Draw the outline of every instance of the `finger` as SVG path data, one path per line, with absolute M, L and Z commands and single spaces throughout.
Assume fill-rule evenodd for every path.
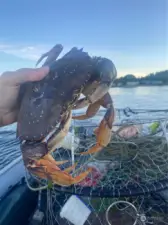
M 25 82 L 36 81 L 43 79 L 48 73 L 49 71 L 49 67 L 40 67 L 42 68 L 32 69 L 20 69 L 14 72 L 13 80 L 15 83 L 16 84 L 21 84 Z
M 14 110 L 13 112 L 10 112 L 0 116 L 0 127 L 9 125 L 16 122 L 17 120 L 18 110 Z
M 42 79 L 47 75 L 49 71 L 49 67 L 45 66 L 47 67 L 35 68 L 37 69 L 28 68 L 24 68 L 11 72 L 6 72 L 2 75 L 2 79 L 3 77 L 5 83 L 7 83 L 11 85 L 19 85 L 23 83 L 33 81 L 37 81 Z

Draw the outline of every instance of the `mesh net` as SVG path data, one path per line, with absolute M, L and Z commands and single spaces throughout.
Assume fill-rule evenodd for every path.
M 168 110 L 132 110 L 128 108 L 124 109 L 116 110 L 116 116 L 111 139 L 110 144 L 98 153 L 92 155 L 82 156 L 80 153 L 87 150 L 96 143 L 96 137 L 94 130 L 99 124 L 104 115 L 105 111 L 101 110 L 94 118 L 83 121 L 72 120 L 72 125 L 70 129 L 71 135 L 70 141 L 62 144 L 54 153 L 54 157 L 56 161 L 64 160 L 68 160 L 69 162 L 59 167 L 63 170 L 68 167 L 73 165 L 78 162 L 76 167 L 70 175 L 75 176 L 89 167 L 94 168 L 85 180 L 77 184 L 66 187 L 55 185 L 49 187 L 47 181 L 36 178 L 41 186 L 47 187 L 47 208 L 45 211 L 47 220 L 45 224 L 72 224 L 66 220 L 61 218 L 59 214 L 62 206 L 70 196 L 75 195 L 79 196 L 92 211 L 92 212 L 85 224 L 130 224 L 168 224 L 168 220 L 166 215 L 168 208 L 168 204 L 165 199 L 161 196 L 160 191 L 168 189 L 168 114 Z
M 135 196 L 131 197 L 109 198 L 82 197 L 79 198 L 86 204 L 86 206 L 90 208 L 91 212 L 83 225 L 148 225 L 152 224 L 157 225 L 164 225 L 168 224 L 168 219 L 167 215 L 168 211 L 168 201 L 166 201 L 160 193 L 155 192 L 147 195 Z M 61 193 L 57 193 L 53 190 L 48 190 L 46 195 L 45 193 L 45 199 L 47 195 L 47 208 L 45 204 L 41 209 L 45 212 L 45 220 L 43 221 L 45 225 L 71 225 L 72 223 L 68 220 L 60 216 L 60 211 L 61 213 L 62 208 L 68 199 L 69 199 L 70 195 Z
M 109 145 L 98 153 L 86 156 L 80 155 L 80 152 L 86 151 L 96 143 L 96 137 L 93 130 L 97 127 L 105 112 L 104 111 L 100 111 L 96 118 L 80 122 L 76 120 L 72 121 L 71 131 L 72 135 L 68 144 L 68 148 L 62 147 L 58 148 L 54 153 L 54 157 L 56 161 L 64 160 L 68 160 L 69 162 L 59 167 L 63 170 L 77 162 L 78 163 L 71 175 L 75 177 L 75 176 L 89 167 L 93 167 L 92 171 L 84 181 L 77 184 L 66 187 L 56 185 L 54 186 L 55 190 L 75 194 L 87 196 L 115 197 L 145 194 L 154 191 L 158 191 L 168 187 L 168 143 L 167 130 L 168 126 L 167 119 L 168 111 L 145 111 L 141 110 L 141 112 L 130 110 L 131 116 L 123 110 L 121 116 L 121 110 L 118 111 L 113 128 L 113 134 Z M 40 181 L 44 184 L 46 181 Z

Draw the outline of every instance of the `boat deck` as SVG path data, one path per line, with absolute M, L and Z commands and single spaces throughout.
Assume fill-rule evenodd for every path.
M 0 128 L 0 162 L 0 170 L 1 170 L 20 156 L 21 156 L 20 145 L 19 147 L 19 142 L 16 138 L 16 128 L 15 124 L 13 125 Z

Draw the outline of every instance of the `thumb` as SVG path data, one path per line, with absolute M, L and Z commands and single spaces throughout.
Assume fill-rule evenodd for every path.
M 7 83 L 11 85 L 19 85 L 25 82 L 37 81 L 43 79 L 49 72 L 49 67 L 45 66 L 47 67 L 35 68 L 36 69 L 30 68 L 24 68 L 11 72 L 5 72 L 2 76 L 5 81 L 5 83 Z

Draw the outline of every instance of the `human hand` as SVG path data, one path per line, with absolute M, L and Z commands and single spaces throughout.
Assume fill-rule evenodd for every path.
M 23 84 L 27 82 L 31 82 L 40 80 L 44 78 L 48 73 L 50 68 L 46 67 L 42 67 L 37 69 L 27 68 L 23 68 L 15 71 L 5 72 L 0 76 L 0 126 L 5 126 L 13 123 L 17 121 L 18 107 L 18 98 L 20 87 Z

